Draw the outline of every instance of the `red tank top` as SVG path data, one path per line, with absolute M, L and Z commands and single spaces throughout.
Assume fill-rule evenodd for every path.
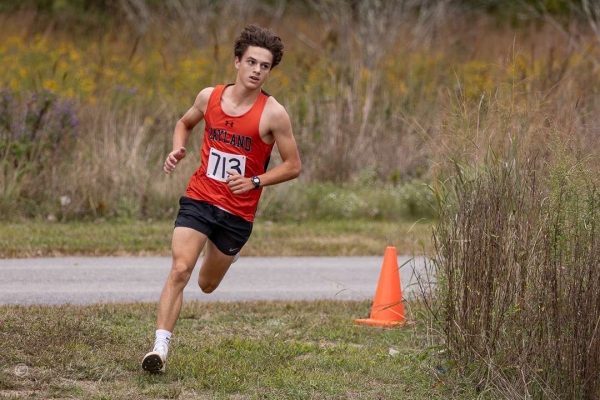
M 256 176 L 265 172 L 269 161 L 273 145 L 265 143 L 262 139 L 259 132 L 259 122 L 269 95 L 262 91 L 249 111 L 239 116 L 229 116 L 221 109 L 221 100 L 225 85 L 217 85 L 211 93 L 204 116 L 205 124 L 204 136 L 201 151 L 201 165 L 192 176 L 189 182 L 185 195 L 191 198 L 208 202 L 248 221 L 253 222 L 262 189 L 254 189 L 240 195 L 234 195 L 226 184 L 227 170 L 234 170 L 246 177 Z

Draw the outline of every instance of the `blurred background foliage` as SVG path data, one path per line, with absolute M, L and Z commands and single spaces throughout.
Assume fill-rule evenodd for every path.
M 0 214 L 4 218 L 36 217 L 64 219 L 105 217 L 172 218 L 177 199 L 200 160 L 194 150 L 174 177 L 161 174 L 162 159 L 170 149 L 172 128 L 202 87 L 233 80 L 232 43 L 242 26 L 252 21 L 273 28 L 287 44 L 283 63 L 274 69 L 265 89 L 289 109 L 305 167 L 300 182 L 266 190 L 260 214 L 272 219 L 324 216 L 387 218 L 434 216 L 427 187 L 451 170 L 451 161 L 480 163 L 490 148 L 501 152 L 508 144 L 518 141 L 544 158 L 551 157 L 544 145 L 550 137 L 563 139 L 581 156 L 599 150 L 596 142 L 599 80 L 599 5 L 585 0 L 530 0 L 522 1 L 460 0 L 344 1 L 324 0 L 286 1 L 142 0 L 6 0 L 0 3 L 0 59 L 2 63 L 0 118 Z M 189 147 L 197 148 L 202 130 L 199 126 Z M 354 198 L 370 199 L 363 208 Z

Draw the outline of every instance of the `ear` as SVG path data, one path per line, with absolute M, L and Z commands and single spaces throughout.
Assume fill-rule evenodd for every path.
M 241 61 L 239 57 L 235 56 L 234 61 L 234 65 L 236 69 L 240 69 L 239 68 Z

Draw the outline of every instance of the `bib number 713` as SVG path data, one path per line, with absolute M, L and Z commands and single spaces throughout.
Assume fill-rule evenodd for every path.
M 245 170 L 246 156 L 224 152 L 211 148 L 209 153 L 207 169 L 206 175 L 210 178 L 222 182 L 226 182 L 228 176 L 227 171 L 232 170 L 244 176 Z

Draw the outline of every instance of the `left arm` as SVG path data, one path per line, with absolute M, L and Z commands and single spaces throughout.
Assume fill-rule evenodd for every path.
M 292 130 L 290 119 L 284 107 L 277 102 L 270 111 L 271 113 L 268 126 L 280 153 L 282 159 L 282 163 L 260 175 L 261 186 L 265 186 L 272 185 L 287 181 L 298 177 L 301 171 L 301 162 L 296 142 Z M 234 194 L 241 194 L 252 190 L 254 186 L 251 181 L 250 177 L 244 177 L 233 173 L 228 179 L 228 185 Z
M 271 131 L 282 159 L 282 163 L 260 175 L 261 182 L 261 186 L 265 186 L 272 185 L 287 181 L 298 177 L 301 171 L 301 162 L 296 142 L 293 134 L 289 116 L 283 107 L 279 105 L 278 110 L 275 110 L 273 117 L 273 123 Z

